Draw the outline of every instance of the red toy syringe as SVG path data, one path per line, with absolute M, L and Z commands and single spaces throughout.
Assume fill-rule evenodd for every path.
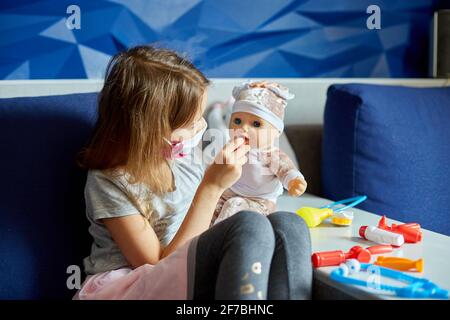
M 393 248 L 391 245 L 379 245 L 366 248 L 359 246 L 354 246 L 346 253 L 341 250 L 314 253 L 312 256 L 312 262 L 314 267 L 337 266 L 344 262 L 348 259 L 356 259 L 360 262 L 366 263 L 370 262 L 371 255 L 392 252 Z

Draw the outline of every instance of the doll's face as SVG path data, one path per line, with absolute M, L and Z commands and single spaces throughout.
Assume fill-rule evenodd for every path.
M 238 137 L 244 137 L 246 141 L 245 142 L 250 145 L 252 149 L 268 149 L 273 146 L 275 141 L 279 136 L 279 132 L 273 125 L 257 116 L 246 112 L 236 112 L 231 115 L 230 123 L 229 125 L 231 138 Z

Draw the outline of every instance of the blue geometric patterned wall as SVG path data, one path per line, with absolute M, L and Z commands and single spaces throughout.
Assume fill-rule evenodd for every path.
M 142 0 L 80 1 L 68 0 L 0 0 L 0 79 L 34 79 L 101 78 L 108 60 L 116 52 L 138 44 L 158 43 L 186 54 L 208 77 L 426 77 L 428 73 L 428 50 L 429 28 L 433 11 L 445 7 L 450 8 L 449 1 L 427 0 L 309 0 Z M 366 7 L 376 3 L 381 9 L 381 30 L 366 29 Z M 75 4 L 81 8 L 81 30 L 66 28 L 67 7 Z

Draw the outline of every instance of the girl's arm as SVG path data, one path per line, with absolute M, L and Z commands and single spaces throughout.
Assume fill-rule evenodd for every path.
M 200 234 L 209 228 L 214 210 L 219 199 L 224 190 L 221 189 L 204 181 L 199 186 L 186 216 L 178 231 L 170 243 L 162 250 L 161 259 L 167 256 L 181 246 L 187 241 Z
M 168 246 L 164 248 L 161 258 L 163 258 L 171 253 L 181 246 L 187 241 L 200 234 L 209 228 L 216 205 L 220 197 L 224 191 L 238 180 L 242 172 L 242 167 L 247 161 L 247 154 L 250 150 L 250 146 L 244 144 L 245 141 L 242 137 L 231 141 L 225 146 L 215 159 L 214 163 L 209 166 L 201 183 L 195 195 L 190 208 L 184 220 L 175 236 Z
M 149 223 L 140 213 L 126 216 L 114 218 L 101 219 L 111 234 L 113 238 L 130 265 L 134 268 L 138 267 L 144 264 L 156 264 L 159 260 L 162 251 L 158 237 Z
M 137 267 L 147 263 L 155 264 L 161 259 L 167 256 L 189 240 L 208 229 L 216 204 L 224 190 L 231 186 L 241 176 L 242 166 L 247 160 L 246 156 L 250 147 L 244 144 L 244 139 L 240 138 L 229 142 L 217 156 L 216 161 L 207 170 L 203 179 L 198 188 L 184 220 L 173 239 L 166 247 L 162 248 L 154 230 L 142 215 L 131 215 L 122 217 L 102 219 L 123 254 L 132 267 Z

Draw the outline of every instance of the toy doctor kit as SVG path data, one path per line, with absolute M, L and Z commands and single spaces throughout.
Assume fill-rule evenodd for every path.
M 340 266 L 331 272 L 330 278 L 341 283 L 370 287 L 380 290 L 393 292 L 397 297 L 414 298 L 424 298 L 449 299 L 449 292 L 426 279 L 414 277 L 400 271 L 423 272 L 424 263 L 423 259 L 413 260 L 407 258 L 378 256 L 374 264 L 369 264 L 372 255 L 392 252 L 393 247 L 399 247 L 406 243 L 416 243 L 422 241 L 423 235 L 419 224 L 413 223 L 387 225 L 385 216 L 383 216 L 377 226 L 360 226 L 359 235 L 363 238 L 381 245 L 364 248 L 360 246 L 354 246 L 347 252 L 340 250 L 313 253 L 311 258 L 313 267 Z M 344 211 L 366 200 L 367 196 L 360 196 L 335 202 L 321 208 L 305 207 L 299 209 L 296 213 L 305 220 L 306 224 L 311 228 L 318 226 L 327 218 L 331 218 L 331 222 L 336 225 L 351 225 L 354 216 Z M 400 287 L 381 283 L 382 277 L 389 278 L 407 283 L 407 286 Z M 355 275 L 365 270 L 369 278 L 361 281 L 361 277 L 352 277 L 348 275 Z M 340 205 L 344 207 L 335 208 Z
M 357 205 L 367 199 L 367 196 L 359 196 L 334 202 L 328 205 L 319 208 L 309 207 L 303 207 L 297 210 L 296 213 L 305 220 L 306 224 L 310 228 L 316 227 L 326 219 L 331 217 L 331 222 L 336 225 L 345 226 L 351 225 L 353 218 L 353 212 L 344 211 Z M 346 205 L 339 208 L 335 208 L 340 205 Z
M 415 277 L 402 272 L 367 263 L 361 263 L 355 259 L 348 259 L 345 264 L 343 263 L 336 269 L 331 272 L 330 278 L 338 282 L 351 285 L 355 285 L 374 288 L 374 289 L 392 292 L 398 297 L 411 298 L 421 298 L 444 299 L 449 299 L 449 291 L 441 288 L 429 280 L 427 279 Z M 381 283 L 381 277 L 391 278 L 392 279 L 407 283 L 407 285 L 402 287 L 385 284 Z M 364 271 L 368 274 L 368 278 L 364 280 L 357 278 L 351 277 L 348 275 L 356 275 L 362 271 Z

